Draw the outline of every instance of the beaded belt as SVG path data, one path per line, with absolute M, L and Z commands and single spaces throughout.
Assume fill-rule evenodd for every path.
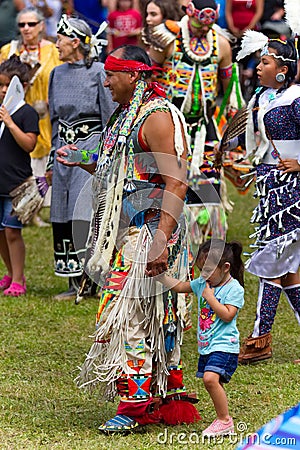
M 85 118 L 74 122 L 70 124 L 62 120 L 59 120 L 59 124 L 58 129 L 59 137 L 67 144 L 74 144 L 80 140 L 84 140 L 88 139 L 92 135 L 101 133 L 102 129 L 102 123 L 100 119 L 93 117 Z

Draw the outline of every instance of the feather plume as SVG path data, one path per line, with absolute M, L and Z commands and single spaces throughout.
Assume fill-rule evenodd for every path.
M 237 55 L 236 60 L 238 61 L 253 53 L 254 53 L 258 50 L 261 50 L 268 42 L 268 37 L 265 35 L 263 33 L 251 30 L 247 30 L 244 34 L 241 43 L 241 48 Z
M 18 186 L 9 193 L 12 198 L 12 215 L 16 215 L 23 224 L 27 224 L 32 218 L 41 208 L 47 191 L 49 187 L 45 177 L 37 177 L 31 176 Z
M 229 141 L 245 132 L 248 118 L 248 109 L 245 105 L 244 107 L 237 111 L 237 113 L 233 117 L 231 121 L 227 127 L 223 135 L 219 145 L 219 148 L 215 156 L 214 166 L 217 168 L 220 168 L 222 164 L 222 160 L 224 148 Z
M 175 40 L 177 34 L 180 30 L 179 26 L 177 22 L 168 20 L 168 21 L 162 23 L 154 27 L 149 33 L 150 34 L 148 43 L 153 46 L 154 50 L 163 51 L 169 44 Z
M 299 36 L 300 34 L 300 19 L 299 13 L 297 13 L 298 8 L 299 10 L 299 0 L 285 0 L 284 2 L 285 16 L 285 20 L 286 22 L 289 26 L 294 34 Z
M 237 42 L 237 39 L 228 29 L 220 27 L 218 24 L 214 24 L 212 28 L 219 34 L 223 36 L 226 39 L 233 44 Z
M 108 25 L 108 21 L 103 21 L 100 25 L 98 30 L 95 35 L 92 35 L 91 42 L 91 50 L 90 50 L 92 58 L 96 57 L 100 57 L 102 53 L 103 47 L 106 47 L 108 43 L 107 39 L 105 39 L 103 34 L 106 29 Z

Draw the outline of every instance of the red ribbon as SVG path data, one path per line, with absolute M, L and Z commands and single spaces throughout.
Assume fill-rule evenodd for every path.
M 164 89 L 156 82 L 152 82 L 148 83 L 148 89 L 150 89 L 154 91 L 156 95 L 160 96 L 164 98 L 166 98 L 166 94 Z

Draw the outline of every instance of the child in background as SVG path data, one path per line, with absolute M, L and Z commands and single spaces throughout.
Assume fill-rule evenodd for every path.
M 229 434 L 235 431 L 233 421 L 229 414 L 227 397 L 222 384 L 229 382 L 238 365 L 239 343 L 239 334 L 236 324 L 238 312 L 244 303 L 244 296 L 243 279 L 244 267 L 241 259 L 242 247 L 240 243 L 236 242 L 227 243 L 218 239 L 204 242 L 200 247 L 196 261 L 196 265 L 202 272 L 200 277 L 190 282 L 182 282 L 165 275 L 159 280 L 177 293 L 187 293 L 194 292 L 198 298 L 198 350 L 200 354 L 196 376 L 203 379 L 204 385 L 213 401 L 217 416 L 211 425 L 202 432 L 202 436 L 216 436 Z
M 9 193 L 28 178 L 32 174 L 30 153 L 35 147 L 39 130 L 38 124 L 39 118 L 37 112 L 29 105 L 25 103 L 10 115 L 6 107 L 2 104 L 12 77 L 17 75 L 24 88 L 29 81 L 29 67 L 25 64 L 20 62 L 19 57 L 14 55 L 0 65 L 0 119 L 5 125 L 0 141 L 0 253 L 8 272 L 0 281 L 0 290 L 7 296 L 18 296 L 26 293 L 26 286 L 24 274 L 25 256 L 25 246 L 21 232 L 23 226 L 16 216 L 11 216 L 12 202 Z
M 107 18 L 109 25 L 107 32 L 108 45 L 107 50 L 108 53 L 114 49 L 122 45 L 138 45 L 142 27 L 142 17 L 140 12 L 133 8 L 133 0 L 117 0 L 116 6 L 116 10 L 110 13 Z

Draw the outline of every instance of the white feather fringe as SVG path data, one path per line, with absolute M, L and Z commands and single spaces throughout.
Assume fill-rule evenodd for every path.
M 201 128 L 197 131 L 195 135 L 194 146 L 191 164 L 189 174 L 189 178 L 193 178 L 196 175 L 200 176 L 200 168 L 203 163 L 203 157 L 205 145 L 206 133 L 206 128 L 205 124 L 202 124 Z
M 268 37 L 262 33 L 252 30 L 247 30 L 244 34 L 244 35 L 241 42 L 241 48 L 237 55 L 236 60 L 238 61 L 253 53 L 254 53 L 258 50 L 260 50 L 266 45 L 268 41 Z

